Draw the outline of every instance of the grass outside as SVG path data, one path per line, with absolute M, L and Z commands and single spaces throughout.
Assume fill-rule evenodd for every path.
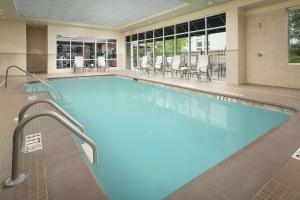
M 289 63 L 300 63 L 300 56 L 294 55 L 290 55 L 289 58 Z

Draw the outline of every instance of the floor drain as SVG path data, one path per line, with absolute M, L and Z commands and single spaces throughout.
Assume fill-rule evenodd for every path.
M 300 147 L 292 156 L 292 158 L 299 160 L 300 160 Z

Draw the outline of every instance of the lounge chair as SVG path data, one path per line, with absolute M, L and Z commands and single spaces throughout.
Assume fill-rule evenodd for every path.
M 162 71 L 162 65 L 163 57 L 161 56 L 157 56 L 155 60 L 155 65 L 151 68 L 148 69 L 151 71 L 153 71 L 154 75 L 159 71 L 163 72 Z
M 86 66 L 85 68 L 84 63 L 83 56 L 75 56 L 75 61 L 74 65 L 75 63 L 74 67 L 74 71 L 75 73 L 77 68 L 82 68 L 82 71 L 85 71 L 86 70 Z
M 172 65 L 173 57 L 171 56 L 170 56 L 166 57 L 166 59 L 164 69 L 164 73 L 172 72 Z
M 176 77 L 178 73 L 179 75 L 180 73 L 180 78 L 182 78 L 185 73 L 186 75 L 185 71 L 186 73 L 188 69 L 187 66 L 181 65 L 181 56 L 179 55 L 175 55 L 177 56 L 173 56 L 173 58 L 171 66 L 171 73 L 173 78 L 175 72 Z
M 226 72 L 226 56 L 224 55 L 220 56 L 219 57 L 219 65 L 221 73 L 221 76 L 225 76 Z
M 202 75 L 206 76 L 208 80 L 211 80 L 210 71 L 210 65 L 209 56 L 207 55 L 199 55 L 198 58 L 197 63 L 197 67 L 196 71 L 192 71 L 188 72 L 192 75 L 194 74 L 199 79 L 197 80 L 201 80 L 201 75 Z
M 220 59 L 219 61 L 220 57 L 217 55 L 211 55 L 210 57 L 210 61 L 212 72 L 217 72 L 218 76 L 218 80 L 220 78 L 220 74 L 221 70 L 219 63 L 220 65 Z
M 97 63 L 97 71 L 103 69 L 103 71 L 105 71 L 107 67 L 107 65 L 105 61 L 105 57 L 103 56 L 98 56 Z
M 197 56 L 191 56 L 190 70 L 193 71 L 194 69 L 194 72 L 197 68 Z
M 143 56 L 142 59 L 141 66 L 141 70 L 144 72 L 149 73 L 150 68 L 149 70 L 148 57 L 147 56 Z

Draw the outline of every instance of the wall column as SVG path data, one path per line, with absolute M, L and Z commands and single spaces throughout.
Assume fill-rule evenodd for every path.
M 246 17 L 244 9 L 234 6 L 230 5 L 227 9 L 226 14 L 226 66 L 226 83 L 229 84 L 236 85 L 245 84 L 247 80 L 246 52 Z

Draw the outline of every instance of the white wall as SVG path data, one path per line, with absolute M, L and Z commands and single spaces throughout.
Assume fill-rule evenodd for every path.
M 26 70 L 26 24 L 23 22 L 19 22 L 4 20 L 0 21 L 0 76 L 5 74 L 5 71 L 8 66 L 12 65 L 16 65 Z M 19 75 L 24 74 L 18 70 L 11 70 L 10 73 L 11 74 Z
M 294 1 L 287 1 L 283 3 L 262 7 L 250 10 L 248 10 L 247 15 L 247 82 L 249 83 L 265 85 L 276 86 L 300 89 L 300 64 L 288 64 L 288 33 L 287 8 L 300 5 L 300 1 L 292 0 Z M 262 57 L 257 56 L 257 53 L 261 53 Z

